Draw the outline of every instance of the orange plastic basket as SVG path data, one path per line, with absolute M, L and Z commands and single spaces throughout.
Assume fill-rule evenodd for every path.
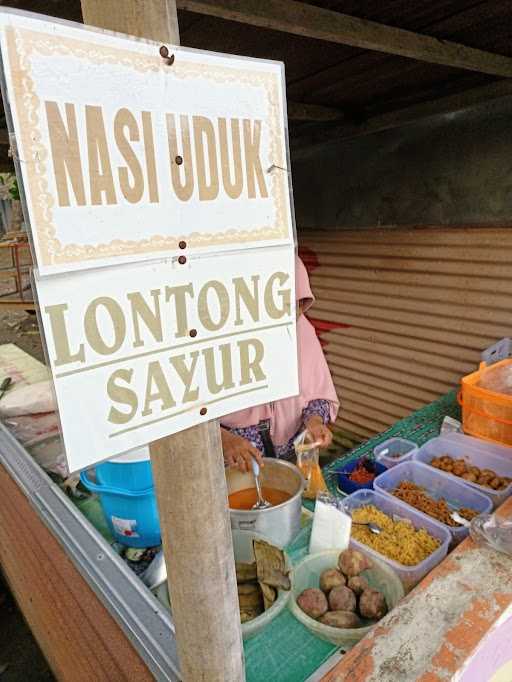
M 466 376 L 462 380 L 462 389 L 458 397 L 462 408 L 463 428 L 465 433 L 487 441 L 512 446 L 512 395 L 508 395 L 491 391 L 477 385 L 484 375 L 490 368 L 485 363 L 481 363 L 478 371 Z M 512 359 L 506 359 L 491 366 L 493 370 L 501 366 L 512 365 Z

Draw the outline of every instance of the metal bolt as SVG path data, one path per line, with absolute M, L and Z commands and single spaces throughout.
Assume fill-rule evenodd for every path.
M 166 64 L 170 66 L 174 63 L 175 58 L 174 54 L 173 54 L 169 56 L 169 52 L 168 48 L 164 45 L 160 47 L 159 52 L 161 57 L 166 60 Z
M 191 338 L 195 338 L 197 335 L 197 330 L 195 329 L 191 329 L 189 333 L 189 334 Z
M 207 414 L 207 409 L 208 408 L 204 407 L 200 409 L 200 415 L 203 416 Z
M 185 256 L 181 256 L 178 258 L 178 262 L 183 265 L 185 264 L 187 260 Z
M 175 161 L 177 165 L 182 165 L 183 163 L 183 158 L 179 155 L 175 157 Z
M 178 245 L 181 250 L 185 249 L 187 245 L 185 241 L 181 240 Z

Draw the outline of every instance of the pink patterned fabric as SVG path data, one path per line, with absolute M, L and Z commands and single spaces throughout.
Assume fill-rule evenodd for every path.
M 313 326 L 302 313 L 297 321 L 297 339 L 300 395 L 240 411 L 224 416 L 221 421 L 222 425 L 228 428 L 242 428 L 256 425 L 263 420 L 269 420 L 272 439 L 277 446 L 285 444 L 298 432 L 302 424 L 303 411 L 312 400 L 325 400 L 329 402 L 331 422 L 335 421 L 339 407 L 339 403 L 331 376 L 323 352 Z M 303 314 L 309 309 L 314 301 L 306 269 L 301 260 L 296 256 L 296 301 L 302 303 Z

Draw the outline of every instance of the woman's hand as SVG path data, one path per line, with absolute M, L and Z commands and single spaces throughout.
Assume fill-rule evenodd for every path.
M 318 443 L 320 448 L 325 449 L 332 443 L 332 433 L 328 427 L 324 423 L 322 417 L 317 415 L 313 415 L 306 421 L 305 425 L 308 432 L 313 441 Z
M 252 470 L 252 458 L 256 459 L 259 465 L 262 466 L 262 456 L 259 450 L 250 444 L 251 443 L 242 437 L 229 431 L 221 427 L 221 435 L 225 466 L 238 468 L 242 472 L 247 472 Z

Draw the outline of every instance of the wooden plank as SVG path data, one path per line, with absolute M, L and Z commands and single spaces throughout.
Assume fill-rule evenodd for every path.
M 309 145 L 323 142 L 330 139 L 343 140 L 401 127 L 429 118 L 473 108 L 490 102 L 494 100 L 512 96 L 512 83 L 506 79 L 495 83 L 467 89 L 462 92 L 399 108 L 392 111 L 370 117 L 361 123 L 346 122 L 325 130 L 320 130 L 299 132 L 293 139 L 294 145 L 298 152 L 304 146 L 304 140 L 308 139 Z
M 118 625 L 76 569 L 57 540 L 42 522 L 14 481 L 0 464 L 0 563 L 15 597 L 32 632 L 57 679 L 78 682 L 106 682 L 136 679 L 149 682 L 153 677 Z
M 288 112 L 288 118 L 292 120 L 301 121 L 307 121 L 328 122 L 343 119 L 344 115 L 343 111 L 335 108 L 318 105 L 295 102 L 288 102 L 287 108 Z
M 151 458 L 172 607 L 181 676 L 185 682 L 204 680 L 211 682 L 239 682 L 245 679 L 241 629 L 232 540 L 227 503 L 227 489 L 224 470 L 220 430 L 218 422 L 209 422 L 150 444 Z M 117 0 L 82 0 L 84 21 L 103 28 L 112 29 L 170 44 L 180 44 L 175 0 L 124 0 L 121 12 Z
M 455 43 L 362 19 L 293 0 L 216 0 L 177 0 L 178 8 L 194 12 L 306 37 L 410 58 L 493 75 L 512 77 L 512 59 Z
M 8 299 L 0 299 L 0 310 L 4 311 L 9 310 L 36 310 L 36 303 L 29 301 L 22 301 L 19 299 Z

